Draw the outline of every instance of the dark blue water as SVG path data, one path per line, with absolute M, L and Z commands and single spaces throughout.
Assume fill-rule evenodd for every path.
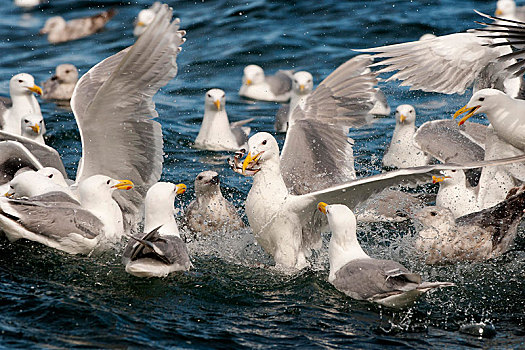
M 328 284 L 326 252 L 319 254 L 313 268 L 291 276 L 266 267 L 270 261 L 254 242 L 250 232 L 227 234 L 189 245 L 196 269 L 164 279 L 143 280 L 125 274 L 118 252 L 95 258 L 70 256 L 30 242 L 9 243 L 0 239 L 0 342 L 2 347 L 73 348 L 279 348 L 291 347 L 318 348 L 464 348 L 525 348 L 525 241 L 522 229 L 515 249 L 502 258 L 484 263 L 436 267 L 424 266 L 411 250 L 410 225 L 362 225 L 359 230 L 360 240 L 372 255 L 396 259 L 430 280 L 450 280 L 458 286 L 429 294 L 409 310 L 393 311 L 343 296 Z M 169 1 L 188 33 L 184 49 L 178 59 L 179 75 L 155 97 L 163 129 L 165 146 L 164 180 L 187 183 L 189 190 L 176 205 L 183 208 L 192 199 L 192 180 L 201 170 L 214 170 L 220 173 L 225 193 L 241 207 L 249 189 L 250 180 L 232 173 L 224 162 L 227 155 L 201 151 L 188 147 L 196 136 L 203 109 L 204 92 L 217 86 L 227 92 L 227 107 L 231 121 L 254 116 L 253 131 L 271 131 L 277 103 L 248 103 L 237 97 L 243 66 L 255 62 L 269 71 L 292 68 L 311 71 L 317 83 L 355 53 L 351 49 L 414 40 L 425 33 L 445 34 L 470 28 L 478 18 L 472 9 L 493 13 L 496 1 L 429 0 L 425 1 L 214 1 Z M 37 81 L 44 81 L 59 63 L 73 63 L 84 73 L 94 64 L 133 43 L 132 22 L 139 10 L 148 6 L 148 1 L 79 1 L 51 0 L 48 6 L 25 13 L 6 0 L 0 2 L 0 93 L 7 94 L 9 77 L 23 71 L 34 75 Z M 104 7 L 116 6 L 119 12 L 104 31 L 89 38 L 53 46 L 37 33 L 47 17 L 57 14 L 70 18 L 89 15 Z M 59 150 L 70 175 L 74 175 L 80 152 L 79 136 L 71 113 L 45 101 L 41 105 L 46 120 L 48 143 Z M 394 84 L 385 84 L 383 88 L 392 107 L 409 102 L 418 109 L 418 125 L 430 119 L 447 118 L 467 101 L 468 97 L 411 92 Z M 352 131 L 361 176 L 379 171 L 382 154 L 394 127 L 394 118 L 385 118 L 366 128 Z M 496 332 L 492 338 L 480 338 L 459 331 L 480 322 L 493 324 Z

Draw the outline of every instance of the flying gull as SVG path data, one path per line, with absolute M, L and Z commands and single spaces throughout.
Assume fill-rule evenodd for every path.
M 55 74 L 43 83 L 43 93 L 42 98 L 49 100 L 70 100 L 72 96 L 75 86 L 78 80 L 78 70 L 73 64 L 61 64 L 56 67 Z
M 265 76 L 264 71 L 260 66 L 254 65 L 252 64 L 245 67 L 243 72 L 242 85 L 239 91 L 239 95 L 245 97 L 256 100 L 275 102 L 287 102 L 290 98 L 290 91 L 292 87 L 291 77 L 293 73 L 292 71 L 278 71 L 275 75 Z
M 190 203 L 186 209 L 184 218 L 185 226 L 196 236 L 203 235 L 205 236 L 222 229 L 230 231 L 238 230 L 245 227 L 245 226 L 236 209 L 229 201 L 224 198 L 221 192 L 219 175 L 213 171 L 205 171 L 198 174 L 195 179 L 195 191 L 196 199 Z
M 194 144 L 194 148 L 216 151 L 234 151 L 245 145 L 251 129 L 245 125 L 254 119 L 249 119 L 231 123 L 229 122 L 226 110 L 225 92 L 220 89 L 210 89 L 205 96 L 205 109 L 202 124 Z
M 391 260 L 384 260 L 372 258 L 363 251 L 357 239 L 356 230 L 357 223 L 354 214 L 347 206 L 338 204 L 328 205 L 321 201 L 318 205 L 319 210 L 327 216 L 332 234 L 329 245 L 329 255 L 330 269 L 328 281 L 340 291 L 357 300 L 366 300 L 390 307 L 401 308 L 412 304 L 421 294 L 436 288 L 455 286 L 449 282 L 423 282 L 419 274 L 411 272 L 399 263 Z
M 140 277 L 164 277 L 173 272 L 189 270 L 192 266 L 185 243 L 181 238 L 174 216 L 174 200 L 176 195 L 184 193 L 187 187 L 183 184 L 175 185 L 171 183 L 158 182 L 149 189 L 145 199 L 145 216 L 144 233 L 139 236 L 132 236 L 123 253 L 123 261 L 127 273 Z

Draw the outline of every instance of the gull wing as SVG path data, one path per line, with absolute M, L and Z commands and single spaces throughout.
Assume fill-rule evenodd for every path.
M 510 52 L 509 48 L 489 46 L 495 42 L 489 38 L 482 38 L 473 33 L 456 33 L 426 40 L 410 42 L 368 49 L 356 50 L 360 52 L 375 53 L 373 59 L 384 59 L 371 66 L 386 66 L 377 72 L 378 74 L 396 72 L 387 79 L 387 81 L 402 80 L 401 86 L 409 86 L 414 89 L 430 92 L 436 92 L 448 94 L 463 94 L 467 88 L 473 84 L 491 62 L 495 61 L 500 56 Z M 501 78 L 497 76 L 493 78 L 497 80 Z M 499 73 L 509 75 L 504 72 Z
M 177 73 L 176 57 L 184 40 L 181 36 L 185 33 L 179 31 L 179 19 L 172 20 L 172 10 L 164 4 L 157 14 L 152 24 L 134 45 L 102 61 L 87 72 L 76 85 L 71 104 L 80 131 L 82 144 L 82 156 L 77 173 L 77 183 L 90 176 L 97 174 L 103 174 L 118 179 L 123 178 L 132 180 L 136 185 L 136 190 L 118 194 L 124 214 L 138 214 L 140 204 L 149 187 L 160 179 L 163 158 L 161 125 L 151 119 L 158 116 L 152 99 L 155 93 L 169 82 Z

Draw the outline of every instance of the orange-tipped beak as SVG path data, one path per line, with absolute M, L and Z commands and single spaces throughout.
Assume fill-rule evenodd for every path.
M 133 188 L 134 186 L 133 182 L 129 180 L 116 180 L 120 182 L 112 187 L 121 190 L 129 190 Z
M 176 187 L 176 194 L 183 194 L 186 190 L 187 189 L 186 185 L 181 183 L 182 184 L 177 184 Z
M 28 87 L 29 90 L 40 95 L 42 95 L 43 91 L 42 90 L 39 86 L 35 85 L 31 87 Z
M 248 86 L 252 84 L 252 80 L 248 79 L 246 81 L 246 85 L 248 85 Z
M 37 123 L 33 126 L 30 126 L 33 131 L 37 134 L 39 134 L 40 130 L 40 128 L 38 124 Z
M 220 110 L 221 103 L 220 100 L 215 100 L 214 103 L 215 107 L 216 105 L 217 110 Z
M 324 202 L 319 202 L 317 208 L 318 206 L 318 210 L 322 212 L 324 214 L 326 214 L 326 210 L 327 204 Z
M 453 119 L 455 119 L 462 114 L 467 113 L 458 123 L 458 125 L 462 125 L 463 124 L 471 117 L 472 117 L 481 106 L 480 105 L 472 107 L 466 107 L 469 105 L 465 105 L 465 106 L 454 113 Z
M 432 176 L 433 182 L 433 184 L 440 183 L 438 182 L 443 182 L 445 179 L 450 178 L 452 177 L 448 176 L 442 176 L 440 177 Z
M 404 123 L 405 119 L 406 121 L 406 116 L 402 114 L 400 116 L 400 122 L 403 123 Z
M 253 162 L 257 162 L 262 154 L 264 152 L 259 152 L 258 154 L 253 157 L 250 151 L 243 162 L 242 170 L 242 174 L 245 175 L 246 168 Z

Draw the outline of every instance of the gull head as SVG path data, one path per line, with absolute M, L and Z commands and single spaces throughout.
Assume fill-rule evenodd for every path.
M 55 71 L 55 75 L 50 79 L 54 80 L 58 80 L 58 82 L 63 83 L 73 84 L 77 82 L 78 80 L 78 70 L 74 65 L 70 64 L 62 64 L 58 66 L 57 66 Z
M 425 228 L 437 228 L 453 225 L 455 224 L 455 219 L 452 212 L 449 209 L 437 206 L 428 206 L 415 213 L 414 218 L 417 224 L 421 225 Z
M 356 232 L 357 224 L 356 218 L 353 212 L 346 205 L 338 204 L 329 205 L 321 201 L 318 205 L 318 209 L 325 214 L 328 220 L 330 228 L 332 232 L 332 239 L 339 241 L 357 240 Z
M 462 170 L 443 170 L 440 172 L 442 176 L 433 176 L 433 183 L 441 183 L 445 185 L 455 185 L 462 184 L 464 185 L 466 181 L 466 177 L 464 171 Z
M 292 79 L 292 89 L 296 95 L 306 95 L 312 92 L 313 88 L 313 79 L 312 75 L 308 72 L 304 71 L 295 72 Z
M 175 198 L 177 194 L 183 194 L 186 190 L 186 185 L 182 184 L 176 184 L 165 182 L 158 182 L 151 186 L 146 195 L 145 202 L 147 212 L 151 212 L 153 210 L 162 210 L 162 208 L 169 209 L 169 213 L 173 213 L 174 203 Z
M 78 187 L 80 196 L 83 203 L 86 199 L 90 199 L 93 201 L 99 201 L 99 198 L 104 198 L 111 197 L 111 194 L 116 190 L 129 190 L 133 188 L 134 184 L 129 180 L 117 180 L 105 175 L 93 175 L 84 180 L 80 182 Z
M 40 30 L 39 34 L 45 34 L 49 33 L 53 31 L 58 31 L 65 30 L 67 25 L 65 19 L 60 16 L 55 16 L 46 20 L 44 27 Z
M 247 85 L 247 86 L 260 84 L 264 82 L 265 81 L 265 77 L 263 69 L 260 66 L 256 65 L 249 65 L 244 68 L 243 79 L 243 85 Z
M 21 135 L 30 138 L 34 138 L 40 135 L 45 134 L 46 129 L 42 115 L 34 114 L 29 114 L 21 118 Z
M 205 109 L 207 110 L 218 111 L 224 110 L 225 106 L 225 93 L 223 90 L 219 89 L 212 89 L 208 91 L 207 92 L 205 96 Z
M 397 107 L 395 114 L 396 122 L 396 124 L 409 125 L 414 125 L 415 123 L 416 113 L 414 107 L 411 105 L 405 104 Z
M 10 188 L 9 189 L 5 196 L 12 198 L 31 197 L 39 195 L 56 190 L 57 188 L 53 180 L 41 174 L 34 171 L 25 171 L 15 176 L 9 183 Z
M 197 195 L 203 195 L 216 193 L 220 191 L 220 181 L 218 173 L 214 171 L 203 171 L 196 176 L 194 184 L 195 186 L 195 191 Z
M 497 8 L 495 12 L 495 15 L 501 17 L 510 16 L 514 16 L 516 12 L 516 4 L 514 0 L 500 0 L 498 1 L 497 2 Z
M 494 89 L 484 89 L 475 93 L 471 98 L 467 105 L 455 112 L 453 118 L 456 119 L 459 115 L 466 114 L 459 120 L 458 125 L 462 125 L 471 117 L 476 114 L 485 113 L 490 120 L 490 113 L 505 104 L 511 97 L 501 91 Z
M 139 12 L 139 13 L 135 22 L 135 27 L 133 32 L 134 36 L 139 36 L 145 32 L 148 26 L 152 23 L 154 19 L 156 14 L 153 10 L 149 9 L 144 9 Z
M 10 92 L 11 96 L 24 95 L 29 95 L 34 92 L 42 96 L 42 90 L 39 86 L 35 85 L 34 77 L 29 74 L 25 73 L 21 73 L 16 75 L 11 78 L 9 88 L 10 86 Z
M 259 172 L 266 162 L 271 161 L 279 161 L 279 147 L 276 140 L 271 134 L 265 132 L 261 132 L 252 136 L 248 141 L 248 152 L 242 164 L 242 175 L 254 175 Z
M 47 177 L 53 181 L 55 183 L 62 186 L 67 187 L 68 185 L 63 175 L 58 169 L 51 167 L 44 167 L 38 170 L 37 169 L 37 173 Z

